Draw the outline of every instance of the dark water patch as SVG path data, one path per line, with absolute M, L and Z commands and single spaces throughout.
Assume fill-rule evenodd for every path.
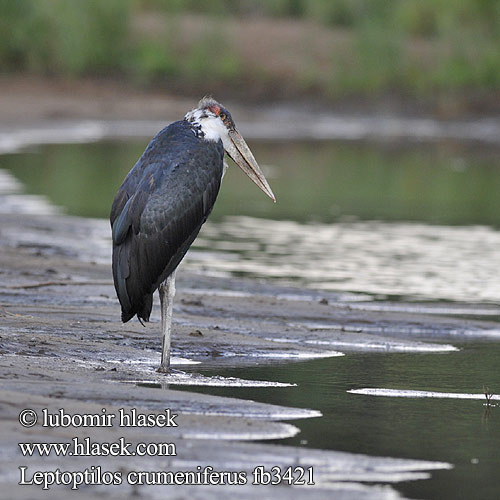
M 264 402 L 316 409 L 323 414 L 323 418 L 293 423 L 302 430 L 297 436 L 284 442 L 289 445 L 363 453 L 371 455 L 409 458 L 450 462 L 455 466 L 453 470 L 434 472 L 429 480 L 406 483 L 396 488 L 411 498 L 475 498 L 480 490 L 480 498 L 495 498 L 500 484 L 498 477 L 498 451 L 500 443 L 500 407 L 487 408 L 482 400 L 418 399 L 387 398 L 349 394 L 348 390 L 363 387 L 482 393 L 484 386 L 494 393 L 500 392 L 500 374 L 498 367 L 500 347 L 497 343 L 460 344 L 461 351 L 443 354 L 349 354 L 344 357 L 310 361 L 285 365 L 246 367 L 243 374 L 239 369 L 214 369 L 202 371 L 207 376 L 214 374 L 266 379 L 299 384 L 286 390 L 241 388 L 236 390 L 208 388 L 203 391 L 222 396 L 232 396 Z

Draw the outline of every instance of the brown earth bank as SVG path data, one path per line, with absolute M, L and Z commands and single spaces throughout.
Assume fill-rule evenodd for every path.
M 211 94 L 218 100 L 234 109 L 244 109 L 246 118 L 275 106 L 312 115 L 316 113 L 337 113 L 343 115 L 391 115 L 405 117 L 430 117 L 440 120 L 473 120 L 479 117 L 497 117 L 500 113 L 500 96 L 481 92 L 468 94 L 464 102 L 453 95 L 440 97 L 438 102 L 408 98 L 398 93 L 382 95 L 372 98 L 361 96 L 347 97 L 337 100 L 325 100 L 313 95 L 289 95 L 264 90 L 261 94 L 236 92 L 230 87 L 189 89 L 174 83 L 167 88 L 161 87 L 139 88 L 119 78 L 85 78 L 75 79 L 42 77 L 33 75 L 1 75 L 0 82 L 0 124 L 7 125 L 33 124 L 55 120 L 99 119 L 104 120 L 161 120 L 168 122 L 180 118 L 206 94 Z

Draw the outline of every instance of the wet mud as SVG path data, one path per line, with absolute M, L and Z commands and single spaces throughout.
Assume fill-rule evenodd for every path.
M 484 318 L 500 316 L 500 309 L 493 305 L 478 318 L 474 316 L 474 305 L 399 303 L 349 300 L 348 295 L 275 286 L 266 282 L 210 276 L 179 268 L 172 343 L 174 373 L 159 374 L 160 347 L 158 302 L 155 306 L 151 321 L 145 328 L 135 321 L 122 325 L 111 278 L 109 229 L 106 221 L 54 215 L 25 215 L 13 213 L 0 215 L 0 425 L 4 447 L 0 460 L 0 483 L 8 498 L 38 498 L 41 486 L 18 484 L 22 464 L 31 471 L 83 470 L 98 466 L 125 475 L 131 471 L 186 471 L 209 466 L 218 471 L 244 471 L 247 484 L 214 487 L 207 485 L 134 485 L 127 481 L 115 486 L 95 485 L 78 488 L 78 497 L 125 498 L 136 495 L 146 498 L 164 498 L 167 490 L 179 498 L 329 498 L 400 498 L 391 484 L 406 480 L 427 478 L 433 470 L 451 467 L 445 463 L 375 457 L 268 444 L 264 441 L 288 437 L 300 432 L 300 418 L 321 418 L 319 411 L 183 391 L 182 385 L 271 386 L 285 392 L 291 383 L 246 379 L 244 367 L 260 362 L 272 363 L 348 355 L 352 352 L 439 352 L 456 350 L 452 342 L 500 336 L 496 323 Z M 122 437 L 131 443 L 167 441 L 176 445 L 175 456 L 119 456 L 25 457 L 20 453 L 19 442 L 63 442 L 89 437 L 96 442 L 113 442 Z M 175 427 L 82 427 L 20 426 L 19 413 L 28 407 L 40 416 L 44 408 L 55 414 L 61 409 L 70 414 L 117 414 L 120 410 L 159 415 L 168 409 L 178 415 Z M 251 484 L 257 466 L 281 467 L 297 466 L 314 469 L 314 485 L 289 487 Z M 240 378 L 208 377 L 199 373 L 205 368 L 230 365 L 242 367 Z M 62 498 L 72 494 L 70 486 L 52 486 L 50 498 Z

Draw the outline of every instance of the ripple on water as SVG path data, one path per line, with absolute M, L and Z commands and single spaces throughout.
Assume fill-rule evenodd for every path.
M 499 302 L 500 232 L 492 228 L 481 226 L 454 227 L 412 223 L 393 223 L 374 221 L 305 224 L 291 221 L 278 221 L 245 217 L 227 217 L 222 223 L 208 222 L 193 246 L 199 250 L 210 251 L 220 241 L 232 241 L 231 250 L 227 246 L 219 257 L 209 259 L 197 252 L 188 253 L 187 262 L 190 267 L 220 274 L 244 275 L 275 280 L 285 284 L 296 283 L 319 290 L 331 291 L 335 290 L 391 296 L 402 296 L 431 300 L 455 300 L 471 302 Z M 500 311 L 487 310 L 488 315 L 496 314 Z M 258 245 L 248 245 L 249 240 Z

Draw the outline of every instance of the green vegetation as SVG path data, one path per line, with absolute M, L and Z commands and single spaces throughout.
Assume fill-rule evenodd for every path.
M 431 97 L 440 92 L 452 95 L 468 92 L 496 92 L 500 87 L 500 3 L 496 0 L 408 0 L 397 2 L 386 0 L 213 0 L 206 2 L 190 0 L 0 0 L 0 64 L 4 72 L 31 72 L 37 74 L 71 76 L 113 76 L 129 79 L 137 85 L 175 86 L 190 89 L 223 86 L 241 89 L 242 94 L 255 89 L 273 89 L 272 95 L 316 94 L 325 97 L 365 94 L 369 96 L 392 91 L 419 97 Z M 300 22 L 309 28 L 309 36 L 297 42 L 306 45 L 321 33 L 326 41 L 325 53 L 316 55 L 314 42 L 300 55 L 293 48 L 269 46 L 269 51 L 249 59 L 247 48 L 253 44 L 252 38 L 237 44 L 240 33 L 230 26 L 256 20 L 267 21 L 262 33 L 267 36 L 277 23 Z M 284 74 L 265 61 L 272 57 L 278 60 L 299 59 L 290 71 Z
M 103 74 L 122 70 L 126 59 L 127 41 L 129 30 L 130 3 L 126 0 L 39 0 L 0 0 L 0 64 L 4 71 L 28 71 L 49 74 L 80 75 L 92 73 Z

